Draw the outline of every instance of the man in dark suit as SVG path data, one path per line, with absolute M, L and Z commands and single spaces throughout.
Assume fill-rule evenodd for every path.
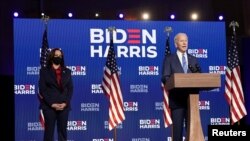
M 46 67 L 41 68 L 40 73 L 39 84 L 39 88 L 40 96 L 41 100 L 40 107 L 43 111 L 45 122 L 44 141 L 54 141 L 54 133 L 55 125 L 57 125 L 58 141 L 67 141 L 67 124 L 68 120 L 69 112 L 71 108 L 70 103 L 73 92 L 73 84 L 71 75 L 71 71 L 64 65 L 64 61 L 63 52 L 59 48 L 55 48 L 49 54 Z
M 164 82 L 168 81 L 168 80 L 172 74 L 177 73 L 192 73 L 195 68 L 197 70 L 198 62 L 195 57 L 187 53 L 188 45 L 188 36 L 184 33 L 177 33 L 174 39 L 175 46 L 177 50 L 176 53 L 168 55 L 164 58 L 163 67 L 162 81 Z M 183 89 L 177 89 L 169 91 L 169 106 L 171 110 L 171 116 L 173 123 L 172 133 L 173 137 L 172 141 L 182 141 L 183 135 L 183 126 L 187 127 L 187 105 L 189 93 L 187 90 Z

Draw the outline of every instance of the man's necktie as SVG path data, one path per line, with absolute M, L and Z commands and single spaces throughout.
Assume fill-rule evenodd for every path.
M 186 72 L 187 74 L 187 70 L 188 69 L 187 65 L 188 67 L 186 59 L 185 54 L 183 54 L 182 59 L 182 66 L 185 74 Z

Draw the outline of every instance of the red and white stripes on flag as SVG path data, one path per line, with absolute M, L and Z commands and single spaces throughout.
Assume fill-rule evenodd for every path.
M 124 120 L 125 120 L 125 118 L 123 106 L 123 99 L 121 90 L 120 86 L 120 82 L 119 78 L 117 65 L 116 62 L 114 49 L 113 44 L 113 40 L 111 40 L 111 41 L 108 54 L 104 72 L 104 74 L 102 82 L 102 88 L 109 101 L 109 130 L 111 130 L 114 128 Z
M 171 113 L 169 106 L 169 93 L 165 86 L 163 82 L 161 82 L 161 86 L 163 93 L 163 112 L 164 124 L 165 128 L 166 128 L 172 124 Z M 166 40 L 165 53 L 165 58 L 166 56 L 171 54 L 170 47 L 169 35 Z
M 231 124 L 233 124 L 237 122 L 244 117 L 247 113 L 245 106 L 244 96 L 242 88 L 242 86 L 240 78 L 240 68 L 239 66 L 231 70 L 228 67 L 226 70 L 226 77 L 225 96 L 230 107 L 230 114 Z
M 164 124 L 165 128 L 166 128 L 172 124 L 171 113 L 169 106 L 169 94 L 164 84 L 162 82 L 161 85 L 163 93 L 164 98 L 163 99 L 163 109 L 164 113 L 163 114 L 164 120 Z
M 39 120 L 41 124 L 41 125 L 44 129 L 45 125 L 45 121 L 43 111 L 44 110 L 40 109 Z
M 236 42 L 236 36 L 235 33 L 232 37 L 231 41 L 231 45 L 229 49 L 228 50 L 227 66 L 225 80 L 226 78 L 225 87 L 225 96 L 228 103 L 230 107 L 230 114 L 231 124 L 233 124 L 237 122 L 245 116 L 247 115 L 247 110 L 246 112 L 244 97 L 241 81 L 241 76 L 239 63 L 239 59 L 237 47 Z
M 44 129 L 45 125 L 45 120 L 44 116 L 43 111 L 41 108 L 39 111 L 39 120 L 42 128 L 43 127 Z M 39 92 L 39 89 L 38 92 L 37 96 L 40 103 L 42 102 L 43 98 Z
M 49 46 L 47 36 L 47 25 L 46 27 L 43 34 L 42 44 L 40 56 L 40 66 L 42 67 L 46 67 L 47 58 L 49 53 Z M 39 114 L 39 119 L 42 127 L 44 128 L 45 124 L 45 120 L 44 118 L 43 111 L 44 110 L 40 109 Z M 41 94 L 40 94 L 38 90 L 38 98 L 40 102 L 42 102 L 43 98 Z

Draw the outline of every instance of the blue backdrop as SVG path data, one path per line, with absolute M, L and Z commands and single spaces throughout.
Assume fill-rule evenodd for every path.
M 221 74 L 221 88 L 200 92 L 200 110 L 203 132 L 207 141 L 207 125 L 229 124 L 229 111 L 228 106 L 224 97 L 224 85 L 226 62 L 226 47 L 225 22 L 199 22 L 155 21 L 89 20 L 77 20 L 53 19 L 48 21 L 48 40 L 50 48 L 60 47 L 65 53 L 65 62 L 68 68 L 72 70 L 74 85 L 74 94 L 72 100 L 72 110 L 70 114 L 68 125 L 68 136 L 70 141 L 114 141 L 114 131 L 108 131 L 108 103 L 107 99 L 104 95 L 100 86 L 102 79 L 104 66 L 106 59 L 106 50 L 109 45 L 109 34 L 107 30 L 110 26 L 116 27 L 117 31 L 114 37 L 115 50 L 117 54 L 117 62 L 119 70 L 124 103 L 124 107 L 126 119 L 122 124 L 118 126 L 116 135 L 118 141 L 169 141 L 171 137 L 170 132 L 170 128 L 164 128 L 163 113 L 162 106 L 163 94 L 161 90 L 161 68 L 165 50 L 166 34 L 164 30 L 166 26 L 170 26 L 174 29 L 170 36 L 170 44 L 172 54 L 176 51 L 173 40 L 175 34 L 179 32 L 186 32 L 189 37 L 189 48 L 188 52 L 197 57 L 204 73 L 217 73 Z M 14 19 L 14 66 L 15 84 L 14 88 L 15 96 L 15 137 L 17 141 L 41 141 L 43 136 L 43 130 L 39 122 L 39 102 L 37 98 L 38 84 L 40 64 L 40 49 L 42 45 L 42 37 L 44 29 L 44 23 L 39 19 Z

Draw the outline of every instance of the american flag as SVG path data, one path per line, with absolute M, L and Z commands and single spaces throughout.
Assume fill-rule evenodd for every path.
M 120 82 L 118 73 L 118 69 L 115 57 L 115 53 L 114 48 L 113 41 L 111 38 L 109 50 L 106 62 L 103 79 L 102 82 L 102 88 L 109 101 L 109 130 L 111 130 L 114 128 L 124 120 L 125 120 L 125 118 L 123 106 L 123 99 L 121 90 L 120 86 Z
M 46 67 L 47 56 L 48 56 L 49 51 L 49 47 L 47 37 L 47 27 L 44 31 L 43 35 L 42 44 L 40 58 L 40 66 L 42 67 Z M 42 127 L 44 127 L 45 121 L 43 113 L 43 111 L 41 108 L 39 114 L 39 119 Z M 38 91 L 38 98 L 41 103 L 43 99 L 43 98 L 41 94 Z
M 47 57 L 49 52 L 49 48 L 47 36 L 47 27 L 44 31 L 43 36 L 42 44 L 40 58 L 40 63 L 41 67 L 46 67 L 46 65 Z
M 244 117 L 247 113 L 245 106 L 244 96 L 241 81 L 241 76 L 240 69 L 238 52 L 237 47 L 236 38 L 236 34 L 234 33 L 231 39 L 231 44 L 229 50 L 228 48 L 227 65 L 226 73 L 225 80 L 226 78 L 225 87 L 225 96 L 228 103 L 230 107 L 230 114 L 231 124 L 233 124 L 237 122 Z
M 163 82 L 161 82 L 161 86 L 163 93 L 163 112 L 164 122 L 164 126 L 167 127 L 171 125 L 172 124 L 171 113 L 169 106 L 169 93 L 166 88 Z M 168 35 L 166 42 L 165 54 L 165 58 L 166 56 L 171 54 L 170 48 L 169 37 Z

